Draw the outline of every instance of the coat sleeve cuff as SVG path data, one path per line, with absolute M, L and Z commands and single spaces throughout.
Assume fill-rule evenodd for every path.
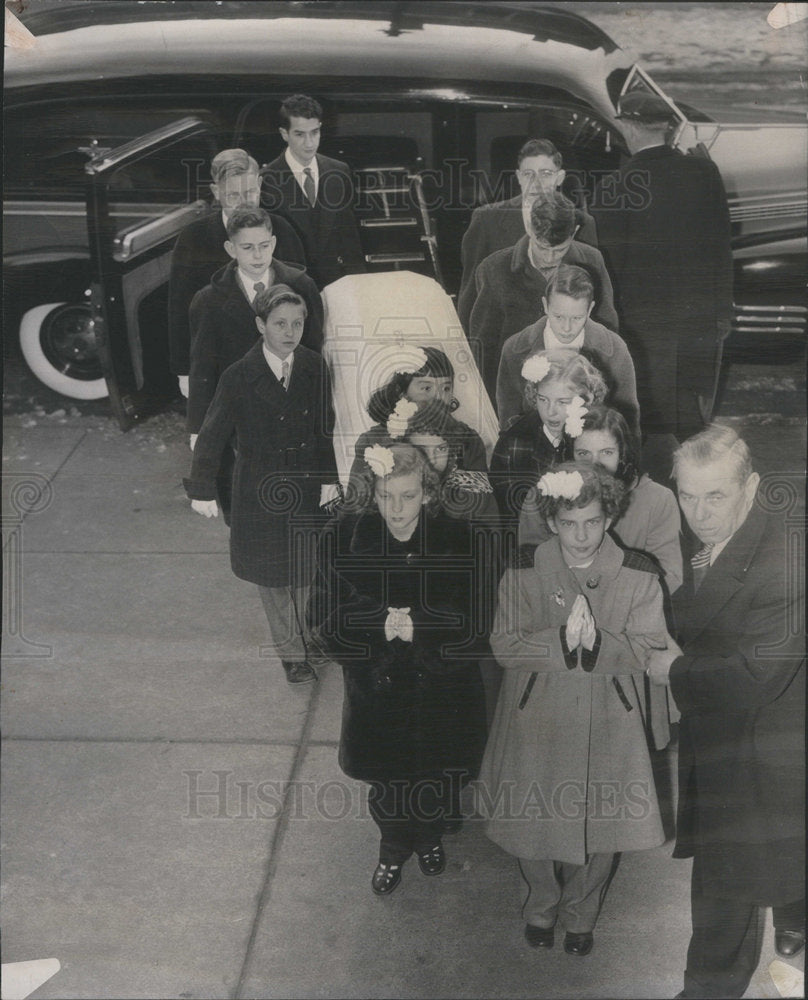
M 600 629 L 596 629 L 596 636 L 592 651 L 582 647 L 581 656 L 581 664 L 584 671 L 588 672 L 592 672 L 596 666 L 601 646 L 602 634 Z
M 564 625 L 559 628 L 559 636 L 565 664 L 567 669 L 571 670 L 577 668 L 577 658 L 576 654 L 577 650 L 570 650 L 567 645 L 565 632 L 566 628 Z

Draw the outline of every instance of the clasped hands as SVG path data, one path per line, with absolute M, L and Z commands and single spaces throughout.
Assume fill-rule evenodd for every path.
M 568 649 L 574 651 L 580 644 L 587 650 L 592 651 L 596 641 L 596 624 L 586 597 L 582 594 L 577 594 L 565 627 L 565 636 Z
M 413 622 L 410 616 L 410 607 L 398 608 L 388 607 L 388 615 L 385 621 L 385 638 L 390 641 L 397 637 L 406 642 L 413 642 Z

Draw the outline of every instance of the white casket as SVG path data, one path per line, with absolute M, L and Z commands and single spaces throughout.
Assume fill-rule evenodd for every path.
M 406 353 L 406 346 L 433 346 L 444 350 L 455 370 L 454 394 L 461 406 L 453 415 L 477 431 L 484 442 L 489 461 L 498 435 L 498 422 L 451 299 L 435 280 L 412 272 L 396 271 L 346 276 L 327 286 L 322 293 L 325 311 L 323 355 L 331 371 L 336 418 L 334 445 L 342 485 L 347 484 L 357 438 L 373 424 L 365 407 L 372 392 L 390 380 L 395 370 L 396 357 Z

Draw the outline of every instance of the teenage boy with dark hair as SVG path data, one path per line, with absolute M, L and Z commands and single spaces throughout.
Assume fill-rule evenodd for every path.
M 287 145 L 285 152 L 263 168 L 262 205 L 290 221 L 299 234 L 304 246 L 309 272 L 320 289 L 346 275 L 366 271 L 358 227 L 353 213 L 354 191 L 350 169 L 344 162 L 321 155 L 317 151 L 320 144 L 323 112 L 319 102 L 305 95 L 295 94 L 284 100 L 280 109 L 280 133 Z

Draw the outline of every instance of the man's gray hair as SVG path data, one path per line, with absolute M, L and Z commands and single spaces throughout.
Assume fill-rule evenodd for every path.
M 703 467 L 720 461 L 727 457 L 731 459 L 733 476 L 739 484 L 745 483 L 753 471 L 751 455 L 747 443 L 730 427 L 712 423 L 704 430 L 687 439 L 674 453 L 672 477 L 678 481 L 678 474 L 682 464 L 686 462 L 694 465 Z
M 243 149 L 234 148 L 224 150 L 218 153 L 211 162 L 211 176 L 213 183 L 219 183 L 229 176 L 257 172 L 259 169 L 257 161 Z

